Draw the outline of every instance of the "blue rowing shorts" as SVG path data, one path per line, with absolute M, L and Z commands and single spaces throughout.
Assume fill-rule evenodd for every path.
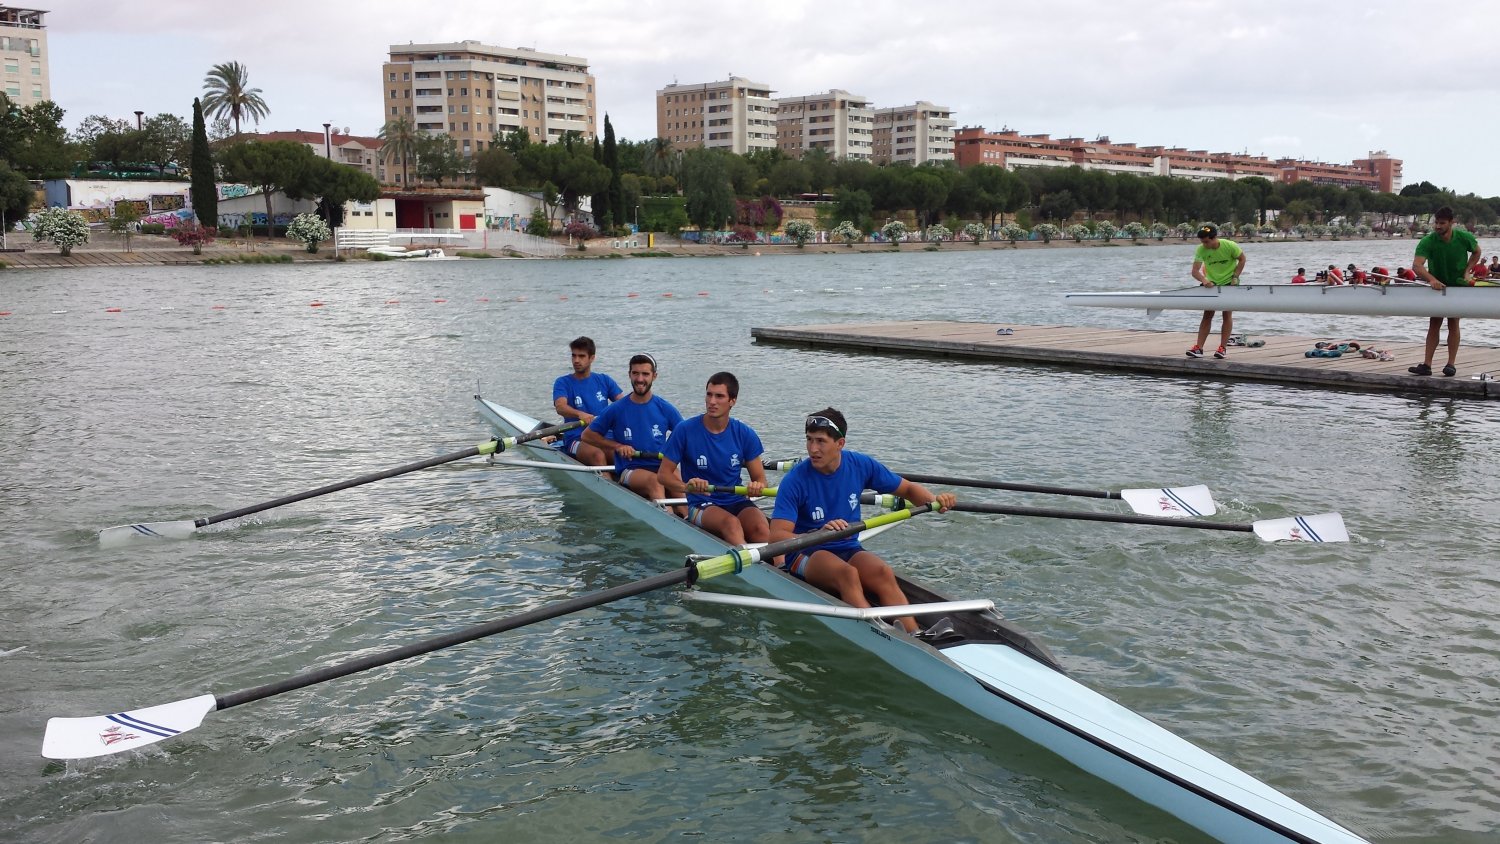
M 860 545 L 855 547 L 833 549 L 825 548 L 814 548 L 803 551 L 794 552 L 785 556 L 782 566 L 782 570 L 802 580 L 806 580 L 805 572 L 810 556 L 820 551 L 828 551 L 847 563 L 855 555 L 864 550 Z
M 744 509 L 757 506 L 747 498 L 732 503 L 723 505 L 689 505 L 688 522 L 703 529 L 702 519 L 703 513 L 714 506 L 724 510 L 737 517 Z

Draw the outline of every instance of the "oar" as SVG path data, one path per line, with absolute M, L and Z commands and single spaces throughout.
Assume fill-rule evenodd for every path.
M 501 452 L 516 445 L 555 435 L 581 426 L 582 422 L 574 421 L 514 437 L 491 440 L 461 451 L 411 463 L 249 506 L 193 520 L 133 524 L 110 527 L 99 531 L 100 545 L 111 546 L 139 538 L 186 539 L 202 527 L 381 480 L 467 458 Z
M 694 591 L 682 593 L 684 599 L 708 603 L 859 620 L 891 618 L 911 615 L 950 614 L 960 612 L 980 612 L 994 609 L 993 601 L 986 599 L 926 603 L 887 607 L 874 607 L 864 608 L 814 603 L 785 601 L 777 599 Z
M 1253 533 L 1263 541 L 1348 542 L 1349 536 L 1340 514 L 1334 513 L 1257 521 L 1247 524 L 1204 521 L 1192 521 L 1170 518 L 1091 512 L 1063 509 L 1024 507 L 964 502 L 960 501 L 951 509 L 955 511 L 1033 517 L 1094 521 Z M 862 497 L 863 503 L 876 503 L 886 506 L 902 506 L 902 502 L 892 496 L 867 495 Z
M 222 710 L 281 694 L 655 590 L 679 584 L 693 585 L 697 580 L 738 573 L 747 565 L 854 535 L 866 529 L 898 522 L 932 509 L 927 504 L 917 508 L 886 513 L 835 531 L 815 531 L 759 548 L 736 549 L 708 559 L 693 561 L 686 567 L 476 625 L 411 644 L 289 677 L 283 680 L 223 695 L 205 693 L 187 699 L 109 715 L 49 718 L 44 736 L 41 755 L 55 759 L 89 758 L 138 749 L 199 727 L 209 712 Z
M 972 479 L 913 473 L 894 470 L 897 475 L 915 482 L 967 487 L 1050 494 L 1069 496 L 1123 500 L 1138 514 L 1150 516 L 1182 518 L 1213 515 L 1217 512 L 1211 493 L 1206 485 L 1148 489 L 1096 490 L 1034 484 Z

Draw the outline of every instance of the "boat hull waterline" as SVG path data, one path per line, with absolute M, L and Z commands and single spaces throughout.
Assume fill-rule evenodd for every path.
M 1047 652 L 993 612 L 965 615 L 964 636 L 934 645 L 875 622 L 815 616 L 819 623 L 943 696 L 1049 750 L 1091 774 L 1221 840 L 1239 842 L 1320 842 L 1324 844 L 1353 844 L 1364 839 L 1198 747 L 1066 676 Z M 560 472 L 551 476 L 587 489 L 696 555 L 722 555 L 729 546 L 596 473 Z M 844 602 L 768 565 L 756 564 L 740 574 L 747 585 L 782 600 L 845 606 Z M 541 422 L 525 414 L 476 396 L 481 415 L 505 437 L 535 429 Z M 953 600 L 904 576 L 901 584 L 915 603 Z M 557 464 L 575 463 L 557 450 L 532 444 L 529 453 L 534 459 Z M 918 617 L 927 626 L 939 618 Z
M 1438 292 L 1425 285 L 1307 285 L 1271 284 L 1187 288 L 1163 291 L 1103 292 L 1072 292 L 1064 294 L 1066 304 L 1079 307 L 1142 308 L 1152 313 L 1167 310 L 1259 312 L 1357 316 L 1444 317 L 1500 319 L 1500 289 L 1481 287 L 1450 287 Z

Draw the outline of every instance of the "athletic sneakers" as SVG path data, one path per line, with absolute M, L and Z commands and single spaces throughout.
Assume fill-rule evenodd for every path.
M 1408 368 L 1408 372 L 1414 375 L 1421 376 L 1429 376 L 1432 374 L 1432 370 L 1429 364 L 1423 363 Z
M 1216 359 L 1225 359 L 1227 355 L 1226 348 L 1224 345 L 1220 345 L 1213 354 Z
M 1186 355 L 1190 358 L 1201 358 L 1205 355 L 1201 346 L 1196 345 L 1187 350 Z

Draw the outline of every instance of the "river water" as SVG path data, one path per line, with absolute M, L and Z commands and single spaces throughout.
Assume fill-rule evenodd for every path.
M 681 551 L 590 497 L 533 472 L 462 462 L 286 507 L 177 541 L 100 550 L 94 532 L 112 524 L 200 517 L 471 445 L 489 437 L 471 403 L 474 391 L 542 416 L 576 334 L 599 341 L 598 367 L 622 381 L 628 355 L 649 350 L 662 362 L 658 393 L 695 413 L 707 374 L 727 367 L 743 380 L 737 415 L 757 428 L 773 458 L 801 453 L 800 415 L 831 403 L 851 418 L 851 445 L 901 469 L 1100 488 L 1207 482 L 1230 522 L 1339 510 L 1354 536 L 1350 544 L 1268 545 L 1244 534 L 959 514 L 915 521 L 878 539 L 887 558 L 958 597 L 988 597 L 1053 649 L 1075 677 L 1365 835 L 1398 842 L 1490 842 L 1500 830 L 1500 622 L 1493 545 L 1500 414 L 1493 403 L 943 360 L 907 359 L 754 345 L 751 326 L 920 318 L 1192 329 L 1198 317 L 1065 308 L 1059 292 L 1181 287 L 1191 247 L 1169 244 L 1115 248 L 601 261 L 485 261 L 5 272 L 0 281 L 0 528 L 0 840 L 51 842 L 642 840 L 1100 842 L 1201 840 L 1196 832 L 950 704 L 801 618 L 684 605 L 663 591 L 211 715 L 199 730 L 141 752 L 64 765 L 38 755 L 46 717 L 99 714 L 251 686 L 649 574 L 680 562 Z M 1410 242 L 1250 245 L 1246 282 L 1286 280 L 1297 265 L 1406 263 Z M 1241 331 L 1416 339 L 1426 322 L 1242 314 Z M 1108 510 L 1108 503 L 995 493 L 972 499 Z M 1470 323 L 1467 340 L 1500 344 L 1496 327 Z

